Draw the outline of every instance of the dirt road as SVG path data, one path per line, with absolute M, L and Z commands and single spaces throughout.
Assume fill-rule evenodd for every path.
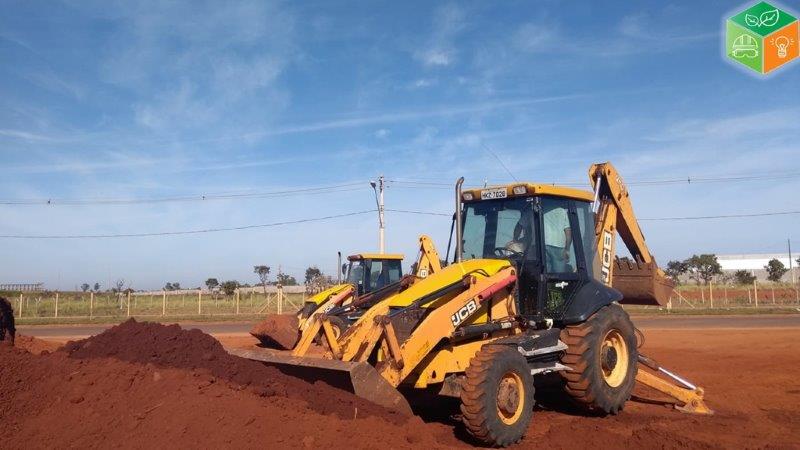
M 179 366 L 159 360 L 145 365 L 122 355 L 108 359 L 77 359 L 56 355 L 41 357 L 15 355 L 11 365 L 0 365 L 0 422 L 13 424 L 0 429 L 0 440 L 11 447 L 82 446 L 189 446 L 298 448 L 347 447 L 364 448 L 464 448 L 471 444 L 452 415 L 455 411 L 453 402 L 418 408 L 422 420 L 405 421 L 375 413 L 365 416 L 355 410 L 346 416 L 326 412 L 324 388 L 307 388 L 308 399 L 276 394 L 274 382 L 268 393 L 246 389 L 217 375 L 210 377 L 180 358 L 183 347 L 168 346 Z M 800 318 L 793 316 L 739 316 L 735 317 L 635 318 L 646 339 L 642 352 L 706 389 L 707 402 L 717 413 L 713 416 L 688 416 L 659 405 L 631 401 L 620 415 L 612 417 L 588 417 L 542 395 L 532 425 L 519 448 L 547 447 L 554 448 L 800 448 L 800 377 Z M 249 339 L 233 331 L 234 324 L 202 324 L 198 327 L 227 332 L 217 336 L 225 345 L 248 345 Z M 212 364 L 216 356 L 198 353 L 201 365 Z M 95 354 L 106 354 L 101 340 L 92 343 Z M 30 402 L 30 407 L 8 408 L 13 403 Z M 159 345 L 155 341 L 146 345 L 156 355 Z

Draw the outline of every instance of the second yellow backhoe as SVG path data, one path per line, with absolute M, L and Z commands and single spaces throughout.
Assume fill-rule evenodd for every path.
M 342 310 L 335 307 L 311 320 L 298 345 L 285 352 L 262 348 L 228 350 L 234 354 L 273 365 L 308 378 L 344 377 L 353 392 L 376 403 L 405 412 L 412 411 L 405 394 L 418 388 L 461 399 L 460 414 L 466 430 L 485 445 L 508 446 L 520 440 L 531 423 L 535 398 L 534 378 L 550 375 L 561 378 L 565 392 L 577 405 L 596 414 L 616 414 L 625 406 L 637 381 L 669 396 L 673 405 L 684 412 L 710 413 L 701 390 L 640 354 L 634 325 L 620 303 L 665 305 L 672 286 L 650 254 L 637 222 L 624 183 L 609 162 L 590 167 L 591 191 L 528 182 L 461 191 L 462 178 L 456 185 L 455 250 L 453 263 L 362 309 L 354 322 L 338 336 L 332 323 Z M 633 256 L 627 261 L 616 257 L 615 241 L 618 234 Z M 325 341 L 326 353 L 314 357 L 310 351 L 313 336 Z

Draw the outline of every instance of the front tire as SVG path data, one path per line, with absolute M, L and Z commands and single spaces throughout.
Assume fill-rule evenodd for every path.
M 618 304 L 611 304 L 600 309 L 584 323 L 565 327 L 561 333 L 561 340 L 569 346 L 561 362 L 574 370 L 560 372 L 565 382 L 565 390 L 579 406 L 588 411 L 601 414 L 616 414 L 623 409 L 624 405 L 630 398 L 638 368 L 637 362 L 638 356 L 634 327 L 627 313 Z
M 493 446 L 505 447 L 517 442 L 522 438 L 532 419 L 534 402 L 534 391 L 533 378 L 526 360 L 516 349 L 500 345 L 486 345 L 471 359 L 462 383 L 461 400 L 462 420 L 470 434 L 485 444 Z

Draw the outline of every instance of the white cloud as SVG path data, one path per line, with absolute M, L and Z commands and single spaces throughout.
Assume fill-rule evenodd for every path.
M 464 29 L 466 24 L 465 20 L 466 16 L 464 11 L 460 7 L 454 3 L 449 3 L 440 7 L 434 12 L 433 19 L 433 30 L 428 41 L 423 47 L 414 52 L 414 57 L 424 65 L 429 67 L 442 66 L 448 66 L 456 62 L 457 56 L 457 51 L 455 47 L 455 41 L 458 36 Z
M 375 131 L 374 135 L 376 138 L 383 139 L 389 136 L 391 132 L 387 129 L 386 128 L 382 128 Z

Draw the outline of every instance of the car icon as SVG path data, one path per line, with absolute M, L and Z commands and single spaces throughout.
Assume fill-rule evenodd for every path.
M 732 54 L 734 58 L 740 58 L 745 57 L 750 58 L 754 58 L 758 56 L 758 48 L 757 41 L 751 36 L 746 34 L 742 34 L 735 39 L 732 45 Z

